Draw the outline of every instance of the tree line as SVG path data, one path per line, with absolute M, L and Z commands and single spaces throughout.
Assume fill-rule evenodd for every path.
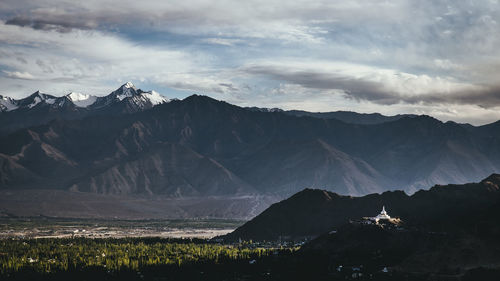
M 132 270 L 139 271 L 142 267 L 161 265 L 173 265 L 182 266 L 183 264 L 204 263 L 218 264 L 236 260 L 248 260 L 259 259 L 272 254 L 278 250 L 252 247 L 248 244 L 230 245 L 224 245 L 198 240 L 192 240 L 149 238 L 94 239 L 88 238 L 46 238 L 48 239 L 0 240 L 0 273 L 3 275 L 23 270 L 34 271 L 40 273 L 46 273 L 77 270 L 88 268 L 100 268 L 109 271 Z

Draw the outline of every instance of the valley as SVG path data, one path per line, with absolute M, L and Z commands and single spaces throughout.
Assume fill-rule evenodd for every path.
M 479 182 L 460 185 L 435 186 L 409 196 L 399 190 L 359 197 L 344 196 L 323 190 L 306 189 L 281 202 L 274 204 L 250 221 L 214 219 L 152 220 L 120 220 L 53 218 L 23 218 L 5 217 L 0 220 L 0 253 L 9 252 L 10 256 L 0 255 L 1 276 L 6 280 L 63 280 L 77 272 L 83 273 L 76 279 L 99 278 L 109 280 L 154 280 L 159 278 L 189 280 L 201 279 L 206 280 L 303 280 L 311 277 L 317 280 L 494 280 L 500 275 L 500 269 L 497 215 L 500 209 L 500 175 L 493 174 Z M 71 254 L 69 259 L 61 258 Z
M 36 189 L 38 190 L 0 190 L 0 217 L 14 218 L 21 217 L 77 218 L 88 219 L 92 218 L 99 219 L 145 220 L 150 219 L 228 219 L 247 220 L 252 218 L 264 210 L 273 203 L 279 200 L 276 196 L 223 196 L 174 198 L 166 196 L 145 196 L 137 195 L 133 196 L 96 194 L 92 193 Z
M 81 219 L 38 217 L 26 217 L 24 218 L 0 218 L 0 239 L 29 239 L 52 238 L 121 238 L 132 237 L 139 238 L 148 237 L 171 238 L 211 238 L 229 233 L 242 224 L 244 221 L 235 220 L 213 219 L 204 219 L 148 220 L 130 220 Z

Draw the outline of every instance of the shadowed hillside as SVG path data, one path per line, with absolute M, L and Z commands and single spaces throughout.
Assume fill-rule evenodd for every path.
M 249 239 L 258 240 L 295 239 L 306 237 L 314 237 L 346 224 L 351 220 L 357 220 L 363 217 L 376 215 L 384 204 L 392 217 L 399 217 L 408 225 L 431 231 L 449 231 L 487 229 L 491 231 L 499 228 L 493 225 L 500 210 L 500 175 L 494 174 L 478 183 L 459 185 L 434 186 L 428 191 L 420 191 L 411 196 L 399 191 L 393 191 L 359 197 L 343 196 L 323 190 L 306 189 L 281 202 L 274 204 L 258 216 L 237 229 L 232 233 L 225 236 L 226 240 Z

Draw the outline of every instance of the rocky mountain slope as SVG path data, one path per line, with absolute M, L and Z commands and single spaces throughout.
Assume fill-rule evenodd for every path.
M 166 101 L 154 92 L 144 92 L 127 83 L 106 97 L 94 97 L 76 94 L 55 98 L 39 93 L 15 104 L 19 108 L 0 113 L 0 123 L 11 122 L 10 133 L 0 134 L 0 189 L 8 190 L 49 189 L 106 194 L 133 195 L 158 195 L 175 197 L 210 196 L 270 195 L 280 198 L 285 198 L 305 188 L 321 188 L 341 194 L 361 195 L 399 189 L 411 192 L 437 184 L 472 182 L 500 170 L 500 122 L 478 127 L 450 122 L 444 123 L 427 116 L 408 116 L 371 124 L 355 124 L 333 119 L 290 115 L 277 110 L 271 112 L 239 107 L 204 96 L 193 95 L 183 100 Z M 33 122 L 45 124 L 33 126 Z

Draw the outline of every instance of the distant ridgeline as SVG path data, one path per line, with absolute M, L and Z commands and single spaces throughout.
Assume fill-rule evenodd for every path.
M 429 190 L 417 192 L 410 196 L 401 191 L 390 191 L 379 194 L 372 194 L 361 197 L 342 196 L 335 193 L 322 190 L 306 189 L 281 202 L 274 204 L 258 216 L 224 237 L 228 241 L 239 239 L 248 240 L 279 240 L 313 238 L 325 233 L 334 232 L 339 228 L 350 223 L 376 225 L 390 223 L 396 225 L 402 224 L 404 228 L 438 232 L 454 232 L 459 230 L 463 232 L 469 232 L 473 235 L 499 232 L 498 215 L 500 211 L 500 175 L 494 174 L 480 182 L 461 185 L 434 186 Z M 381 206 L 390 206 L 391 213 L 398 218 L 391 218 L 387 213 L 384 207 L 381 213 L 374 217 L 366 217 L 377 211 Z
M 30 190 L 48 189 L 84 193 L 130 196 L 202 197 L 219 196 L 247 197 L 270 196 L 283 199 L 307 187 L 326 189 L 340 194 L 357 196 L 399 189 L 412 193 L 436 184 L 461 183 L 476 181 L 500 170 L 500 122 L 479 126 L 449 122 L 444 123 L 429 116 L 364 114 L 351 112 L 314 113 L 273 109 L 243 108 L 205 96 L 193 95 L 182 100 L 168 99 L 153 91 L 142 91 L 128 82 L 108 95 L 100 97 L 74 93 L 58 97 L 37 92 L 23 99 L 17 100 L 2 96 L 0 102 L 0 190 L 22 190 L 26 196 Z M 366 216 L 381 208 L 382 204 L 375 204 L 358 216 Z M 399 212 L 398 207 L 387 204 L 392 212 Z M 16 214 L 16 210 L 8 209 L 9 213 Z M 393 196 L 405 196 L 396 192 Z M 252 205 L 246 212 L 251 213 Z

